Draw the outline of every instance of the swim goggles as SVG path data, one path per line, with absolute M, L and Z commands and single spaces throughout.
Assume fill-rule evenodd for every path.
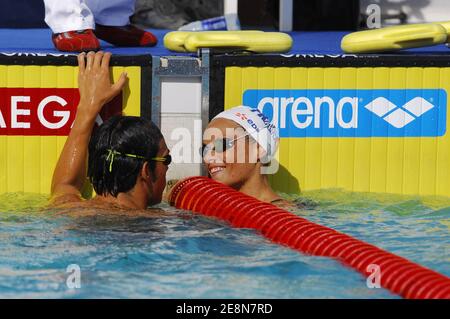
M 143 156 L 132 154 L 122 153 L 111 149 L 107 149 L 108 153 L 106 160 L 109 161 L 109 171 L 112 172 L 112 167 L 114 160 L 115 156 L 123 156 L 140 159 L 155 161 L 160 162 L 167 166 L 172 162 L 172 158 L 170 154 L 167 155 L 163 157 L 153 157 L 149 159 Z
M 242 138 L 244 138 L 251 135 L 253 133 L 257 131 L 255 130 L 251 132 L 248 132 L 245 134 L 234 139 L 229 138 L 225 138 L 217 139 L 212 142 L 208 144 L 203 144 L 201 148 L 199 150 L 201 156 L 204 157 L 207 152 L 209 151 L 213 151 L 217 152 L 222 153 L 234 146 L 235 142 L 236 141 Z M 268 129 L 270 134 L 270 132 L 271 132 L 269 128 L 274 126 L 269 122 L 261 129 Z
M 250 135 L 251 134 L 247 133 L 234 139 L 224 137 L 226 138 L 217 139 L 212 142 L 208 144 L 203 144 L 199 151 L 200 151 L 200 154 L 203 158 L 207 152 L 212 151 L 222 153 L 233 147 L 236 141 L 242 138 L 244 138 Z

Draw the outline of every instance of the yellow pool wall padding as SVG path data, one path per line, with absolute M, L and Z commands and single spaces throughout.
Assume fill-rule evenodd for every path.
M 8 136 L 0 135 L 0 193 L 13 192 L 24 192 L 49 194 L 51 180 L 56 162 L 66 140 L 67 136 Z M 73 66 L 40 66 L 0 65 L 0 87 L 7 88 L 77 88 L 78 68 Z M 127 67 L 112 67 L 113 80 L 117 80 L 122 72 L 128 72 L 129 83 L 123 94 L 124 114 L 139 116 L 140 112 L 141 67 L 129 66 Z
M 278 191 L 289 193 L 298 192 L 297 183 L 301 190 L 312 190 L 324 188 L 340 188 L 351 191 L 423 195 L 435 195 L 450 196 L 450 137 L 448 130 L 443 137 L 413 137 L 323 138 L 281 138 L 279 152 L 280 164 L 285 168 L 269 178 L 273 187 Z M 318 67 L 232 67 L 225 68 L 225 109 L 243 104 L 243 93 L 249 89 L 293 89 L 377 89 L 442 88 L 450 92 L 450 68 L 426 67 L 362 67 L 358 68 L 350 67 L 339 68 L 331 67 L 324 68 Z M 450 123 L 450 112 L 447 112 L 447 123 Z

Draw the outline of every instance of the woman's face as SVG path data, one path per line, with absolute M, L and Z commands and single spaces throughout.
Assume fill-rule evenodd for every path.
M 149 203 L 151 205 L 157 204 L 161 202 L 164 189 L 166 185 L 166 173 L 168 169 L 168 166 L 161 162 L 155 161 L 155 168 L 153 172 L 153 180 Z M 165 142 L 164 138 L 162 138 L 159 144 L 159 150 L 156 157 L 163 157 L 169 154 L 169 150 Z
M 257 155 L 258 150 L 257 143 L 247 135 L 246 131 L 239 125 L 233 121 L 226 119 L 219 118 L 210 122 L 203 136 L 203 145 L 205 146 L 203 154 L 203 160 L 206 167 L 211 178 L 229 186 L 237 188 L 244 184 L 250 178 L 255 174 L 259 174 L 258 156 Z M 222 152 L 215 149 L 214 144 L 221 144 L 223 137 L 232 142 L 227 144 L 232 146 Z

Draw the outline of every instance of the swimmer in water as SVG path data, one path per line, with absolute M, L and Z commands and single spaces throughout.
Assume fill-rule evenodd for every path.
M 111 83 L 109 64 L 111 53 L 89 52 L 87 55 L 83 53 L 78 56 L 79 73 L 78 80 L 80 95 L 80 100 L 73 126 L 65 144 L 54 171 L 51 187 L 51 197 L 50 206 L 60 208 L 71 213 L 75 210 L 83 210 L 88 214 L 102 213 L 103 209 L 110 213 L 141 215 L 151 215 L 152 211 L 146 207 L 159 203 L 166 183 L 166 174 L 171 158 L 164 139 L 158 127 L 150 121 L 142 118 L 129 116 L 114 116 L 99 127 L 92 133 L 96 118 L 103 106 L 121 92 L 127 81 L 127 73 L 122 73 L 117 83 Z M 93 198 L 88 200 L 82 199 L 81 192 L 87 176 L 97 195 Z M 152 213 L 162 214 L 160 210 Z M 88 166 L 85 159 L 88 158 Z
M 269 173 L 268 167 L 278 147 L 278 130 L 259 110 L 243 106 L 238 106 L 222 112 L 213 118 L 205 131 L 203 138 L 202 154 L 204 163 L 211 178 L 262 201 L 286 208 L 290 208 L 294 204 L 282 198 L 271 189 L 265 169 Z

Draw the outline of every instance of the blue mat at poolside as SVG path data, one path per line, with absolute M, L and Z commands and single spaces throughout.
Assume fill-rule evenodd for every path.
M 56 54 L 61 52 L 54 49 L 51 39 L 51 31 L 46 28 L 42 29 L 0 29 L 0 53 L 37 53 Z M 294 44 L 290 54 L 344 54 L 340 48 L 340 42 L 343 36 L 349 32 L 294 32 L 288 33 L 294 38 Z M 182 53 L 175 53 L 168 50 L 163 46 L 163 36 L 171 30 L 164 30 L 152 29 L 151 31 L 158 37 L 159 41 L 157 46 L 149 48 L 142 48 L 138 47 L 124 48 L 115 47 L 103 41 L 101 43 L 103 50 L 122 55 L 134 55 L 149 54 L 157 56 L 178 55 L 186 55 Z M 435 46 L 401 51 L 401 53 L 411 54 L 450 54 L 450 50 L 444 45 L 437 45 Z

